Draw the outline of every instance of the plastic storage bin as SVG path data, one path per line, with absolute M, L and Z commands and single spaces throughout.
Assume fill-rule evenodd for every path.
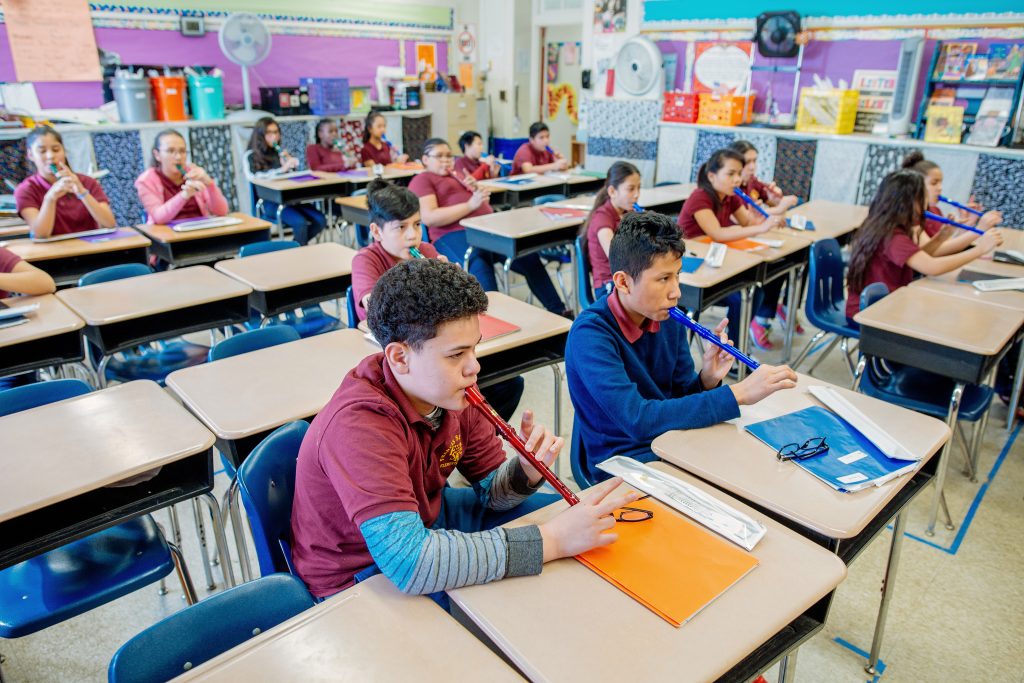
M 133 123 L 150 122 L 154 120 L 154 116 L 151 85 L 148 79 L 140 78 L 123 78 L 115 77 L 112 81 L 111 85 L 121 122 L 126 123 Z
M 371 108 L 371 88 L 368 86 L 349 86 L 350 101 L 349 114 L 364 114 L 369 112 Z
M 805 88 L 801 90 L 796 127 L 796 131 L 832 134 L 851 134 L 854 130 L 859 97 L 859 90 L 818 90 L 811 88 Z
M 189 104 L 193 118 L 197 120 L 216 120 L 225 118 L 225 109 L 223 93 L 223 82 L 221 77 L 205 75 L 201 76 L 190 76 L 188 77 L 189 99 Z
M 755 94 L 745 96 L 727 95 L 723 96 L 715 94 L 701 93 L 699 99 L 697 123 L 726 126 L 733 126 L 751 122 Z
M 348 115 L 350 107 L 349 82 L 347 78 L 327 78 L 308 77 L 300 79 L 300 85 L 307 88 L 309 97 L 309 106 L 312 113 L 321 116 Z
M 678 91 L 665 92 L 662 120 L 670 122 L 676 122 L 693 123 L 697 121 L 698 115 L 698 94 Z
M 153 77 L 149 79 L 152 86 L 153 96 L 156 107 L 156 120 L 166 121 L 186 120 L 185 105 L 185 78 L 178 76 L 163 76 L 161 77 Z
M 511 161 L 521 145 L 528 142 L 528 138 L 493 138 L 492 144 L 493 146 L 492 153 L 497 157 Z
M 306 115 L 310 114 L 308 89 L 303 86 L 276 86 L 272 87 L 259 87 L 261 105 L 260 108 L 277 116 L 290 115 Z

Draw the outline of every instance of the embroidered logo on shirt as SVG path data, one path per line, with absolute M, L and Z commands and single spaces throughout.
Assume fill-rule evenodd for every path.
M 447 470 L 455 467 L 463 454 L 463 447 L 460 434 L 456 434 L 452 440 L 447 446 L 439 459 L 439 465 L 442 470 Z
M 753 189 L 748 192 L 748 194 L 751 198 L 755 200 L 759 200 L 760 196 L 758 191 L 754 189 Z

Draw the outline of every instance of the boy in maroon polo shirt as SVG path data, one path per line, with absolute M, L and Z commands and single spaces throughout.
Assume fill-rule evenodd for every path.
M 550 147 L 550 134 L 548 126 L 542 122 L 534 122 L 529 129 L 529 141 L 522 144 L 516 152 L 513 159 L 512 175 L 517 175 L 525 173 L 535 173 L 539 174 L 551 171 L 565 171 L 568 167 L 568 161 L 563 155 L 553 152 Z
M 395 265 L 380 278 L 369 301 L 368 323 L 385 350 L 368 357 L 348 373 L 335 395 L 314 420 L 299 451 L 292 517 L 293 557 L 297 572 L 316 596 L 329 596 L 376 572 L 383 572 L 403 593 L 427 594 L 508 577 L 540 573 L 543 562 L 571 556 L 614 541 L 612 511 L 637 497 L 634 492 L 609 495 L 620 482 L 616 479 L 593 489 L 584 500 L 541 525 L 504 529 L 499 525 L 558 499 L 554 495 L 534 494 L 543 478 L 521 457 L 507 459 L 494 429 L 478 410 L 469 407 L 464 391 L 476 382 L 479 368 L 474 349 L 480 338 L 478 315 L 486 310 L 487 298 L 477 281 L 455 265 L 432 259 L 416 259 Z M 564 444 L 525 412 L 520 428 L 528 449 L 550 465 Z M 446 487 L 447 478 L 456 467 L 472 483 L 472 488 Z

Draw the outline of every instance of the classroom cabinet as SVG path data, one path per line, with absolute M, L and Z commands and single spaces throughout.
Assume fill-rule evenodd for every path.
M 431 134 L 435 137 L 440 137 L 448 141 L 453 149 L 457 149 L 458 139 L 461 134 L 469 130 L 475 130 L 477 126 L 477 101 L 472 93 L 431 93 L 424 93 L 424 106 L 432 112 Z

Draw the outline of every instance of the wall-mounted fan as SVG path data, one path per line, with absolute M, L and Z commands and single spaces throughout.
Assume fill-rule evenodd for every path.
M 248 67 L 253 66 L 263 61 L 269 54 L 271 47 L 271 34 L 259 17 L 250 13 L 234 13 L 229 15 L 219 29 L 218 39 L 221 50 L 228 59 L 241 66 L 244 105 L 247 115 L 252 109 Z
M 791 58 L 797 56 L 799 49 L 797 37 L 801 30 L 801 21 L 799 13 L 792 11 L 773 11 L 761 13 L 757 18 L 754 38 L 760 55 L 767 58 Z
M 646 37 L 638 36 L 627 41 L 620 50 L 616 58 L 615 75 L 616 88 L 627 95 L 639 98 L 659 98 L 664 88 L 663 55 L 655 43 Z

